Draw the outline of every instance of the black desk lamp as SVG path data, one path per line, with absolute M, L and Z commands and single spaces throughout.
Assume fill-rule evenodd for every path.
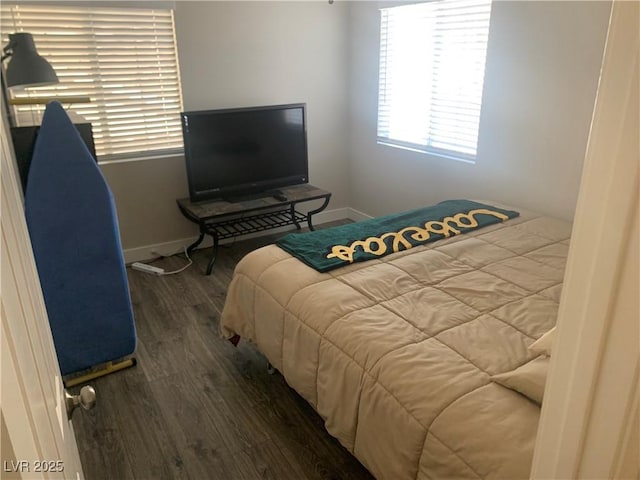
M 58 78 L 54 70 L 47 60 L 38 54 L 35 45 L 32 34 L 23 32 L 17 33 L 9 34 L 9 43 L 3 48 L 2 63 L 6 58 L 12 57 L 6 69 L 2 76 L 2 87 L 3 99 L 9 120 L 10 126 L 15 126 L 15 124 L 9 104 L 7 89 L 15 86 L 30 87 L 41 86 L 58 83 Z

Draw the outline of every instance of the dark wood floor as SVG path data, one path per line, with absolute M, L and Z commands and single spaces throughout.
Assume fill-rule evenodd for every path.
M 218 336 L 218 322 L 233 269 L 241 257 L 254 248 L 273 241 L 274 237 L 261 237 L 221 248 L 212 275 L 203 275 L 210 251 L 202 250 L 194 253 L 194 266 L 177 275 L 158 277 L 128 269 L 129 279 L 138 337 L 137 366 L 90 382 L 97 390 L 98 404 L 94 410 L 74 414 L 74 426 L 86 480 L 124 479 L 371 479 L 370 474 L 334 439 L 324 431 L 322 420 L 302 398 L 289 388 L 280 374 L 268 375 L 264 357 L 251 346 L 243 342 L 236 348 Z M 181 255 L 152 262 L 168 271 L 185 264 Z M 71 393 L 77 393 L 80 387 L 74 387 Z

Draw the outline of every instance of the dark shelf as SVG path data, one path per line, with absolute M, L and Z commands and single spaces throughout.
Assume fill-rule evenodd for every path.
M 272 212 L 267 212 L 239 218 L 222 221 L 218 221 L 206 224 L 207 232 L 211 229 L 216 231 L 220 240 L 285 226 L 294 225 L 306 221 L 307 217 L 303 214 L 294 210 L 292 218 L 290 209 L 285 209 Z
M 210 235 L 213 240 L 213 248 L 212 255 L 205 274 L 210 274 L 217 254 L 218 243 L 221 240 L 286 226 L 293 225 L 300 229 L 300 224 L 306 221 L 310 230 L 314 230 L 312 222 L 312 216 L 324 210 L 328 204 L 331 193 L 308 184 L 303 184 L 281 188 L 281 192 L 286 201 L 269 196 L 255 198 L 234 202 L 219 200 L 204 202 L 192 202 L 187 198 L 177 200 L 178 207 L 185 217 L 198 225 L 200 230 L 199 238 L 187 249 L 189 255 L 203 240 L 205 235 Z M 314 200 L 324 200 L 321 206 L 304 214 L 296 210 L 296 205 Z

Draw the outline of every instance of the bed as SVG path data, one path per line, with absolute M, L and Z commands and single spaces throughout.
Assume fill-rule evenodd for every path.
M 518 209 L 519 217 L 364 262 L 353 263 L 321 274 L 274 244 L 249 253 L 235 268 L 221 319 L 221 333 L 227 338 L 238 336 L 254 343 L 287 381 L 323 417 L 327 431 L 339 440 L 377 479 L 492 478 L 528 478 L 531 464 L 540 409 L 541 391 L 531 395 L 529 371 L 545 359 L 528 348 L 555 325 L 571 229 L 570 223 Z

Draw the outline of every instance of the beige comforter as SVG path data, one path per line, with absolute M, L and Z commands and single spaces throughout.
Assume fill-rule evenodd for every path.
M 492 382 L 491 375 L 512 370 L 535 357 L 527 347 L 555 324 L 570 233 L 570 224 L 521 211 L 520 218 L 367 262 L 351 265 L 322 275 L 273 245 L 251 252 L 238 264 L 229 290 L 221 322 L 223 336 L 237 334 L 255 343 L 293 388 L 309 402 L 325 420 L 326 428 L 379 479 L 492 478 L 515 479 L 529 476 L 540 407 L 522 395 Z

